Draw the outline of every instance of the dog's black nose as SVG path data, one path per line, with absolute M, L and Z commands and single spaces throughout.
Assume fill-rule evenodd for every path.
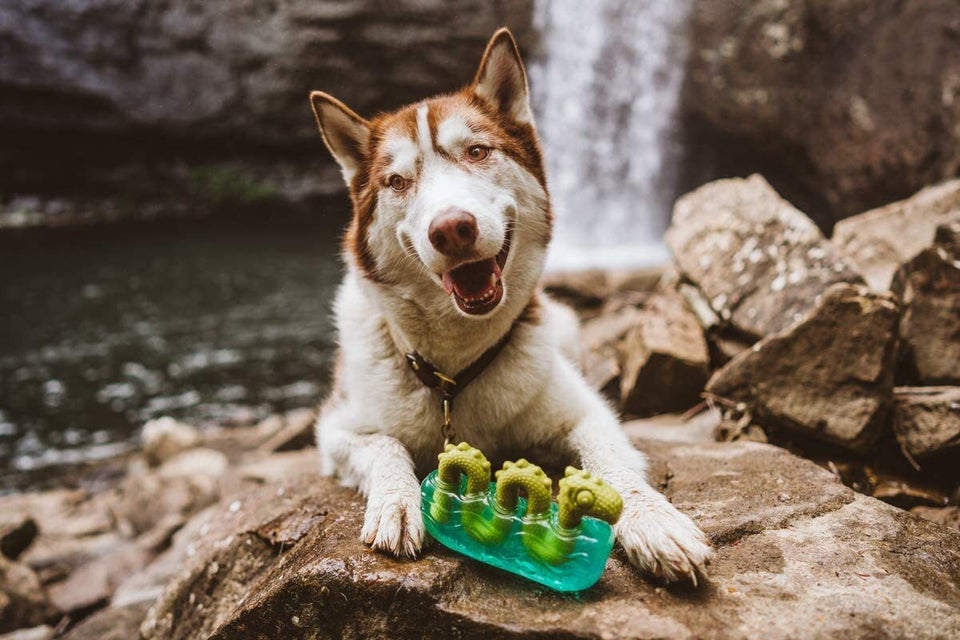
M 431 243 L 438 252 L 447 256 L 461 256 L 471 250 L 475 245 L 478 235 L 478 229 L 476 219 L 472 214 L 458 209 L 451 208 L 446 210 L 435 217 L 428 228 L 428 236 Z

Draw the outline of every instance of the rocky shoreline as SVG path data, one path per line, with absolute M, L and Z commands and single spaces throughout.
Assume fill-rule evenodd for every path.
M 0 631 L 2 640 L 114 638 L 406 637 L 551 637 L 764 637 L 936 638 L 960 634 L 960 479 L 953 463 L 960 444 L 960 358 L 953 357 L 960 325 L 960 181 L 948 182 L 845 222 L 830 240 L 758 176 L 713 182 L 679 200 L 667 238 L 675 263 L 664 272 L 566 274 L 547 279 L 547 288 L 582 314 L 586 375 L 629 417 L 624 429 L 652 458 L 651 480 L 705 529 L 717 553 L 706 587 L 660 586 L 636 574 L 616 550 L 599 585 L 575 599 L 554 594 L 431 546 L 418 561 L 398 561 L 373 552 L 358 541 L 363 500 L 316 473 L 312 410 L 295 410 L 254 425 L 201 431 L 167 418 L 145 424 L 141 450 L 112 464 L 110 478 L 92 485 L 0 497 Z

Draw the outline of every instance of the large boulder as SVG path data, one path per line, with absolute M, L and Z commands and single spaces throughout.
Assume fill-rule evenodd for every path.
M 938 226 L 954 221 L 960 221 L 960 180 L 953 180 L 939 185 L 927 187 L 906 200 L 895 202 L 840 221 L 836 224 L 831 240 L 840 252 L 856 267 L 871 288 L 880 291 L 889 289 L 893 275 L 900 266 L 930 246 Z
M 899 308 L 894 296 L 869 291 L 865 286 L 838 284 L 828 290 L 808 318 L 788 329 L 769 336 L 735 357 L 712 377 L 707 386 L 707 393 L 733 404 L 745 403 L 750 414 L 762 425 L 786 430 L 805 437 L 822 440 L 864 453 L 882 435 L 890 411 Z
M 755 175 L 745 179 L 729 179 L 712 182 L 680 198 L 674 208 L 672 222 L 665 239 L 682 276 L 692 282 L 721 322 L 729 325 L 739 334 L 757 339 L 786 328 L 803 318 L 818 298 L 830 285 L 840 282 L 860 283 L 862 279 L 834 249 L 810 219 L 777 194 L 761 176 Z
M 934 245 L 922 251 L 898 270 L 892 284 L 892 290 L 903 300 L 904 310 L 900 328 L 902 342 L 902 377 L 910 383 L 960 385 L 960 221 L 951 226 L 938 227 Z
M 471 79 L 486 41 L 498 27 L 509 23 L 524 43 L 528 42 L 533 2 L 466 2 L 410 0 L 385 4 L 371 0 L 294 0 L 268 3 L 230 0 L 148 2 L 144 0 L 37 0 L 0 3 L 0 88 L 0 121 L 10 129 L 36 128 L 70 133 L 107 132 L 141 135 L 145 133 L 190 140 L 229 135 L 232 143 L 311 144 L 318 140 L 306 95 L 310 89 L 330 90 L 362 113 L 404 103 L 428 94 L 454 89 Z
M 923 638 L 952 637 L 960 632 L 960 534 L 846 489 L 831 473 L 775 447 L 751 443 L 701 444 L 642 441 L 655 461 L 652 479 L 666 490 L 672 501 L 702 526 L 717 548 L 708 583 L 699 589 L 664 588 L 642 577 L 616 549 L 599 584 L 578 597 L 557 594 L 434 545 L 415 561 L 400 561 L 369 549 L 358 540 L 363 516 L 363 499 L 330 480 L 312 476 L 270 484 L 254 492 L 228 499 L 190 523 L 195 535 L 180 539 L 170 552 L 178 555 L 182 568 L 140 626 L 144 640 L 292 638 L 551 638 L 768 637 Z
M 866 0 L 700 0 L 694 5 L 685 102 L 686 108 L 716 132 L 736 137 L 740 144 L 765 154 L 768 164 L 814 195 L 831 210 L 824 223 L 903 197 L 925 186 L 955 175 L 960 162 L 960 140 L 955 127 L 960 118 L 960 48 L 956 44 L 960 24 L 960 5 L 952 0 L 915 0 L 908 2 L 873 2 Z

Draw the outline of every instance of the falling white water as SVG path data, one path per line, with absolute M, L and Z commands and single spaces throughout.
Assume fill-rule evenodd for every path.
M 557 221 L 547 269 L 559 270 L 657 264 L 667 258 L 661 238 L 669 216 L 681 155 L 677 131 L 677 112 L 687 52 L 686 23 L 693 0 L 537 0 L 535 21 L 540 35 L 540 50 L 529 71 L 538 130 L 545 147 L 548 180 Z

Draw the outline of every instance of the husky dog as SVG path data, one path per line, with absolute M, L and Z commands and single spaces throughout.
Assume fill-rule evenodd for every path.
M 540 462 L 573 463 L 601 476 L 623 495 L 624 509 L 615 533 L 631 562 L 640 569 L 669 581 L 702 576 L 712 552 L 701 530 L 645 481 L 645 456 L 631 446 L 611 408 L 583 379 L 574 363 L 578 329 L 572 312 L 549 299 L 537 289 L 553 225 L 544 167 L 529 101 L 527 79 L 514 38 L 504 28 L 491 38 L 472 84 L 456 93 L 436 97 L 366 120 L 327 93 L 314 92 L 309 96 L 324 142 L 340 166 L 353 203 L 353 217 L 344 239 L 346 274 L 335 303 L 340 350 L 333 389 L 316 424 L 322 471 L 361 491 L 368 498 L 361 539 L 375 548 L 400 556 L 416 557 L 425 542 L 418 480 L 435 467 L 446 435 L 471 443 L 495 461 L 508 453 L 526 455 Z

